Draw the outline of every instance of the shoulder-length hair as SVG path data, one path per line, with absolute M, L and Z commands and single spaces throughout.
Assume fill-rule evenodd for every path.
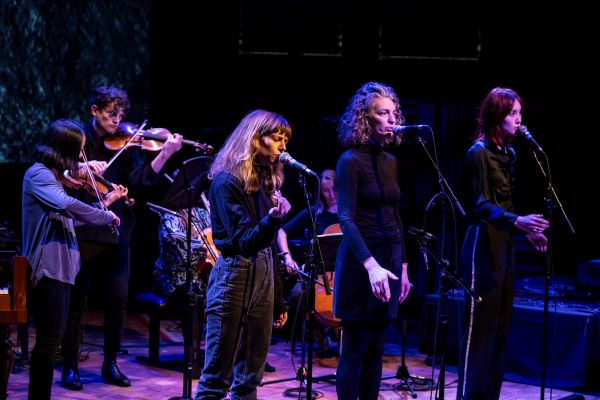
M 66 170 L 73 171 L 77 170 L 79 157 L 81 152 L 84 135 L 81 125 L 76 122 L 65 119 L 60 119 L 51 123 L 42 138 L 41 142 L 34 148 L 33 155 L 34 160 L 43 164 L 54 172 L 58 176 Z
M 490 91 L 482 101 L 477 121 L 478 124 L 475 136 L 475 141 L 482 140 L 489 140 L 498 146 L 504 146 L 500 126 L 505 118 L 512 110 L 513 106 L 516 101 L 523 104 L 521 97 L 513 90 L 509 88 L 497 87 Z
M 336 172 L 331 169 L 324 169 L 319 175 L 321 186 L 322 188 L 323 183 L 327 181 L 333 181 L 333 188 L 337 197 L 337 191 Z M 317 213 L 320 214 L 326 210 L 328 206 L 322 192 L 319 195 L 318 207 L 317 208 Z
M 221 171 L 229 172 L 242 183 L 247 194 L 259 190 L 259 169 L 254 160 L 260 148 L 260 138 L 274 134 L 283 135 L 289 139 L 291 135 L 291 128 L 286 119 L 276 113 L 259 109 L 250 112 L 243 118 L 227 139 L 221 150 L 217 154 L 212 164 L 208 175 L 211 180 Z M 283 167 L 280 162 L 271 169 L 271 174 L 266 180 L 266 189 L 271 192 L 280 188 L 283 182 Z
M 339 141 L 342 146 L 349 147 L 367 144 L 372 133 L 371 128 L 368 122 L 368 115 L 374 100 L 381 98 L 388 98 L 392 100 L 396 106 L 395 115 L 398 124 L 404 121 L 398 97 L 392 88 L 381 83 L 375 82 L 367 82 L 357 90 L 341 117 L 337 128 Z M 394 135 L 393 144 L 399 144 L 401 140 L 401 135 Z

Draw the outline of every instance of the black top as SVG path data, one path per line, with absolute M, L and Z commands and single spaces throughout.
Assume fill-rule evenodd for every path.
M 269 195 L 262 187 L 255 193 L 245 193 L 241 182 L 229 173 L 221 172 L 214 177 L 209 193 L 209 199 L 211 206 L 211 215 L 213 242 L 224 258 L 239 255 L 249 258 L 255 256 L 259 251 L 272 245 L 276 233 L 282 224 L 283 219 L 271 217 L 268 212 L 272 205 Z
M 103 176 L 107 181 L 127 187 L 129 191 L 129 197 L 134 198 L 141 193 L 143 187 L 152 185 L 159 182 L 160 175 L 154 172 L 150 164 L 146 162 L 146 157 L 139 148 L 132 147 L 126 150 L 108 167 Z M 108 226 L 93 227 L 89 225 L 85 225 L 76 228 L 78 240 L 84 240 L 113 243 L 120 241 L 130 241 L 133 230 L 135 220 L 134 211 L 121 200 L 117 200 L 108 208 L 122 220 L 119 229 L 120 236 L 115 235 Z M 103 140 L 96 131 L 91 122 L 84 127 L 86 138 L 85 150 L 88 160 L 109 161 L 117 152 L 105 148 Z M 84 191 L 80 191 L 76 196 L 86 202 L 98 202 L 97 198 Z
M 337 165 L 338 193 L 338 215 L 344 236 L 343 240 L 347 242 L 358 260 L 363 262 L 372 256 L 366 244 L 367 242 L 398 241 L 402 243 L 402 251 L 404 255 L 403 228 L 399 213 L 400 189 L 398 185 L 397 161 L 395 157 L 378 146 L 368 146 L 350 148 L 341 155 Z
M 466 192 L 468 197 L 467 204 L 470 218 L 472 222 L 484 221 L 489 223 L 497 229 L 504 230 L 512 228 L 517 216 L 514 212 L 512 193 L 514 182 L 514 168 L 516 156 L 513 148 L 509 145 L 503 151 L 489 141 L 476 141 L 467 153 L 465 159 Z
M 250 193 L 244 192 L 243 185 L 236 177 L 226 172 L 220 172 L 214 178 L 209 193 L 209 201 L 211 205 L 211 221 L 213 242 L 223 257 L 232 257 L 238 255 L 248 258 L 254 258 L 260 250 L 271 247 L 272 254 L 276 254 L 276 248 L 275 237 L 278 230 L 282 225 L 284 219 L 271 217 L 268 213 L 269 209 L 273 206 L 269 195 L 264 189 L 262 177 L 258 192 Z M 285 311 L 285 303 L 282 295 L 278 261 L 277 257 L 273 257 L 274 279 L 275 284 L 274 307 L 274 314 L 278 315 Z
M 342 154 L 337 165 L 338 193 L 338 214 L 343 233 L 343 239 L 337 254 L 335 272 L 334 311 L 335 315 L 342 320 L 371 321 L 387 321 L 396 318 L 402 279 L 389 281 L 391 296 L 388 302 L 381 301 L 373 295 L 368 274 L 362 263 L 372 256 L 381 266 L 401 278 L 405 256 L 402 225 L 399 214 L 400 191 L 397 180 L 397 159 L 378 146 L 367 145 L 349 149 Z

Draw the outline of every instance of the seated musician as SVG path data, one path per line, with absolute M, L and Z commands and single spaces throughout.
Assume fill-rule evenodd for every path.
M 159 256 L 155 262 L 153 292 L 167 300 L 167 307 L 180 315 L 182 328 L 185 333 L 187 295 L 186 286 L 187 254 L 187 209 L 177 210 L 178 216 L 166 213 L 161 214 L 161 218 L 159 226 Z M 193 359 L 192 379 L 199 379 L 203 362 L 201 347 L 202 325 L 204 321 L 204 301 L 208 276 L 212 267 L 214 248 L 211 243 L 209 214 L 204 208 L 197 207 L 192 208 L 191 271 L 191 283 L 194 296 L 194 305 L 192 333 L 193 347 Z M 209 247 L 212 252 L 208 251 Z
M 301 239 L 303 244 L 301 252 L 304 256 L 308 252 L 312 233 L 310 218 L 307 209 L 303 209 L 279 230 L 277 241 L 281 258 L 289 273 L 296 278 L 294 270 L 300 268 L 290 249 L 288 238 Z M 316 235 L 322 235 L 327 228 L 338 224 L 336 174 L 334 170 L 326 169 L 319 174 L 320 180 L 320 198 L 318 204 L 312 207 L 311 211 L 316 220 Z M 304 316 L 306 312 L 302 285 L 299 280 L 291 279 L 292 285 L 288 284 L 289 278 L 285 285 L 289 292 L 287 296 L 288 308 L 291 321 L 297 323 L 287 324 L 291 326 L 301 327 L 301 319 L 295 316 Z M 326 350 L 324 332 L 320 330 L 317 334 L 321 350 Z

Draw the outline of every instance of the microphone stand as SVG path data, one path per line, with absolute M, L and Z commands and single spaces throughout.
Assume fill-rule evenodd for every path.
M 316 233 L 316 226 L 315 217 L 312 212 L 310 198 L 306 186 L 306 180 L 304 174 L 299 174 L 299 181 L 303 189 L 304 197 L 309 218 L 313 234 L 310 251 L 308 252 L 306 264 L 305 265 L 308 270 L 308 277 L 306 280 L 307 286 L 308 330 L 307 344 L 308 342 L 308 354 L 306 362 L 306 386 L 304 398 L 313 399 L 323 394 L 315 391 L 313 395 L 312 385 L 313 379 L 312 375 L 313 355 L 313 332 L 315 320 L 315 283 L 321 284 L 316 277 L 322 274 L 324 287 L 327 295 L 331 295 L 332 291 L 329 284 L 329 281 L 324 269 L 324 264 L 318 237 Z M 299 370 L 296 378 L 285 379 L 261 383 L 261 386 L 272 383 L 296 379 L 302 379 L 304 369 L 303 366 Z M 320 183 L 317 179 L 317 197 L 320 192 Z M 305 343 L 303 343 L 302 358 L 304 358 L 304 351 Z M 297 398 L 300 398 L 300 387 L 297 394 Z M 302 273 L 302 276 L 306 277 L 307 273 Z
M 439 323 L 440 327 L 439 334 L 439 341 L 441 344 L 441 356 L 440 369 L 437 386 L 438 394 L 435 400 L 443 400 L 445 387 L 445 345 L 448 327 L 448 316 L 446 313 L 446 305 L 450 283 L 456 283 L 476 302 L 481 302 L 481 297 L 475 293 L 472 289 L 468 288 L 458 276 L 449 267 L 449 262 L 442 257 L 439 257 L 427 247 L 427 243 L 428 239 L 424 236 L 417 236 L 417 241 L 420 251 L 423 255 L 426 265 L 428 262 L 428 257 L 430 257 L 440 266 L 441 270 L 440 298 L 438 310 L 440 310 L 439 315 Z M 434 354 L 433 366 L 435 366 L 436 353 Z
M 417 137 L 416 139 L 423 149 L 425 153 L 428 157 L 433 166 L 436 171 L 438 178 L 438 182 L 440 186 L 440 193 L 437 194 L 442 194 L 449 197 L 458 210 L 461 216 L 465 218 L 466 213 L 452 190 L 450 186 L 444 177 L 439 168 L 438 162 L 433 158 L 427 148 L 425 141 L 421 137 Z M 438 196 L 436 195 L 434 199 Z M 433 137 L 432 130 L 431 132 Z
M 549 254 L 546 255 L 546 267 L 544 283 L 544 300 L 542 338 L 541 367 L 540 399 L 544 400 L 545 396 L 546 371 L 547 367 L 548 336 L 549 314 L 549 296 L 550 282 L 553 269 L 552 242 L 552 224 L 547 231 Z M 575 234 L 574 228 L 563 207 L 553 186 L 550 170 L 549 159 L 538 144 L 538 150 L 544 156 L 547 168 L 547 172 L 537 154 L 536 151 L 532 151 L 533 156 L 542 174 L 546 180 L 547 186 L 547 195 L 545 200 L 547 208 L 547 217 L 550 222 L 552 219 L 555 202 L 560 212 L 568 226 L 570 234 Z M 563 399 L 570 398 L 569 395 Z
M 199 198 L 198 192 L 201 192 L 202 187 L 205 183 L 206 174 L 212 161 L 212 157 L 200 156 L 184 161 L 170 189 L 165 197 L 167 200 L 163 201 L 163 206 L 169 206 L 175 209 L 187 208 L 186 240 L 187 248 L 186 273 L 185 287 L 187 303 L 186 304 L 186 317 L 185 315 L 186 326 L 184 330 L 184 360 L 183 383 L 183 392 L 181 397 L 174 397 L 169 400 L 192 400 L 192 393 L 193 343 L 192 339 L 195 303 L 195 297 L 192 285 L 192 266 L 191 262 L 192 252 L 192 212 L 194 205 L 194 200 Z
M 302 330 L 302 337 L 301 341 L 302 345 L 300 366 L 296 372 L 296 376 L 289 378 L 284 378 L 260 382 L 259 386 L 261 386 L 294 380 L 298 380 L 306 383 L 307 374 L 305 358 L 306 352 L 306 320 L 305 315 L 303 315 Z M 296 273 L 298 273 L 302 282 L 303 292 L 301 301 L 307 302 L 304 293 L 308 292 L 307 286 L 313 284 L 324 286 L 324 284 L 317 280 L 309 281 L 312 279 L 310 275 L 299 269 L 295 269 Z M 301 386 L 298 388 L 284 390 L 284 394 L 288 397 L 301 398 L 305 398 L 305 396 L 300 394 L 304 391 Z M 313 393 L 312 398 L 316 398 L 317 393 Z
M 474 300 L 479 297 L 472 291 L 458 278 L 454 272 L 448 269 L 449 263 L 441 257 L 439 258 L 426 247 L 426 238 L 420 235 L 416 237 L 420 250 L 427 265 L 427 255 L 431 256 L 437 263 L 440 267 L 440 273 L 441 277 L 440 286 L 440 301 L 439 310 L 442 310 L 435 325 L 441 325 L 439 332 L 442 349 L 442 355 L 437 387 L 439 391 L 436 400 L 444 400 L 445 378 L 445 362 L 444 355 L 448 324 L 448 316 L 445 311 L 448 292 L 449 282 L 454 282 L 459 284 Z M 441 238 L 440 242 L 441 252 L 445 250 L 445 236 L 447 215 L 446 214 L 446 199 L 450 200 L 452 212 L 454 216 L 454 206 L 458 210 L 461 216 L 465 217 L 466 213 L 440 170 L 437 160 L 437 151 L 434 159 L 427 148 L 425 141 L 418 135 L 416 139 L 429 159 L 437 174 L 440 191 L 429 202 L 426 208 L 426 212 L 430 208 L 438 197 L 442 197 L 442 217 Z M 434 144 L 434 152 L 435 150 L 435 144 L 432 127 L 428 127 Z M 433 365 L 435 369 L 435 363 L 436 355 L 434 354 Z

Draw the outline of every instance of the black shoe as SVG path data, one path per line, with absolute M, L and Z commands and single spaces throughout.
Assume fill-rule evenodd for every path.
M 277 371 L 276 370 L 276 368 L 267 362 L 266 361 L 264 371 L 269 373 Z
M 120 371 L 115 361 L 104 361 L 101 371 L 101 375 L 104 380 L 109 383 L 118 386 L 123 387 L 127 387 L 131 386 L 130 380 Z
M 71 390 L 78 391 L 83 389 L 83 385 L 80 378 L 78 371 L 74 369 L 68 368 L 63 368 L 62 373 L 62 384 L 65 389 Z

